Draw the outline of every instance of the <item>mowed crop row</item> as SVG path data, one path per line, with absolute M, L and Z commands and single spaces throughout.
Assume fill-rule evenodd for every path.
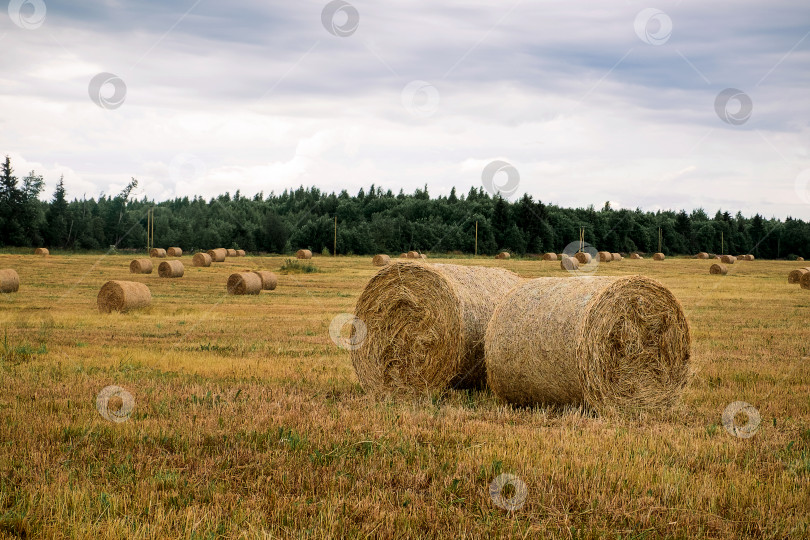
M 810 530 L 810 367 L 810 294 L 786 282 L 786 275 L 801 264 L 758 260 L 739 263 L 724 277 L 709 275 L 710 259 L 629 260 L 599 266 L 597 275 L 646 275 L 663 283 L 681 301 L 690 325 L 696 374 L 674 411 L 635 417 L 596 416 L 577 409 L 520 409 L 502 404 L 488 391 L 454 391 L 428 397 L 378 401 L 362 393 L 347 352 L 330 339 L 329 324 L 339 313 L 352 313 L 360 292 L 377 270 L 366 257 L 312 258 L 320 273 L 279 274 L 284 257 L 244 257 L 205 267 L 192 266 L 190 253 L 182 256 L 186 274 L 177 280 L 129 273 L 130 256 L 55 255 L 0 255 L 0 267 L 18 270 L 20 292 L 0 295 L 0 322 L 4 328 L 0 387 L 0 535 L 96 537 L 342 537 L 543 537 L 593 538 L 617 534 L 625 536 L 804 538 Z M 109 279 L 148 283 L 153 298 L 150 307 L 125 314 L 99 314 L 95 297 Z M 564 276 L 559 262 L 485 258 L 444 260 L 433 257 L 429 261 L 508 268 L 523 277 Z M 230 274 L 260 268 L 275 271 L 279 282 L 272 294 L 229 296 L 225 285 Z M 734 401 L 750 402 L 762 416 L 758 431 L 750 438 L 732 437 L 721 424 L 722 411 Z M 96 411 L 96 396 L 108 385 L 118 385 L 132 394 L 135 409 L 124 423 L 109 422 Z M 527 488 L 525 502 L 511 513 L 493 504 L 489 485 L 504 472 L 520 478 Z

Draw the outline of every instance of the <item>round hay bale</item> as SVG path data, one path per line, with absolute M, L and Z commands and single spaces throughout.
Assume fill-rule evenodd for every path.
M 748 254 L 745 256 L 747 261 L 753 261 L 755 260 L 755 256 L 752 254 Z
M 365 337 L 351 351 L 351 357 L 358 379 L 365 390 L 375 394 L 396 393 L 411 394 L 444 390 L 450 387 L 461 388 L 481 387 L 486 380 L 483 356 L 483 335 L 490 316 L 496 305 L 521 279 L 518 275 L 501 268 L 432 264 L 416 264 L 409 262 L 395 262 L 384 267 L 369 281 L 357 301 L 354 314 L 366 327 Z
M 797 257 L 796 261 L 804 262 L 802 261 L 806 260 L 802 257 Z
M 420 258 L 419 255 L 419 253 L 415 251 L 410 251 L 406 254 L 408 259 L 415 259 Z
M 162 278 L 181 278 L 184 274 L 184 265 L 179 261 L 173 260 L 171 261 L 162 261 L 158 267 L 158 275 Z
M 575 258 L 566 256 L 560 260 L 560 265 L 561 269 L 569 271 L 579 270 L 579 261 Z
M 234 295 L 259 294 L 263 287 L 263 280 L 256 272 L 240 272 L 231 274 L 227 282 L 227 290 L 229 294 Z
M 725 265 L 721 264 L 713 263 L 710 268 L 710 275 L 725 275 L 729 272 Z
M 390 256 L 383 254 L 378 254 L 373 257 L 372 262 L 374 266 L 384 266 L 390 263 Z
M 406 253 L 401 253 L 400 258 L 408 258 L 408 254 Z
M 165 258 L 167 257 L 167 253 L 165 249 L 161 248 L 152 248 L 150 251 L 150 257 L 157 258 Z
M 34 254 L 37 255 L 48 256 L 49 254 L 49 249 L 40 247 L 35 249 Z
M 550 404 L 567 405 L 585 405 L 598 411 L 613 410 L 655 410 L 676 404 L 690 377 L 690 332 L 682 306 L 669 290 L 655 280 L 642 276 L 621 277 L 541 278 L 527 281 L 513 289 L 496 308 L 487 328 L 484 342 L 488 384 L 503 401 L 520 405 Z
M 611 253 L 613 262 L 614 261 L 622 261 L 623 259 L 623 258 L 620 253 Z
M 277 286 L 277 275 L 270 271 L 254 271 L 260 278 L 262 282 L 262 290 L 274 290 Z
M 612 260 L 612 254 L 608 252 L 604 251 L 599 251 L 598 254 L 599 258 L 599 262 L 611 262 Z
M 810 269 L 809 271 L 803 274 L 800 278 L 799 283 L 801 288 L 804 289 L 810 290 Z
M 125 312 L 134 309 L 146 307 L 151 303 L 151 294 L 149 288 L 145 284 L 136 282 L 111 280 L 104 284 L 98 293 L 97 302 L 99 312 L 104 313 L 109 313 L 113 311 Z
M 574 256 L 579 263 L 580 264 L 588 264 L 591 262 L 592 258 L 590 253 L 584 252 L 579 252 L 574 255 Z
M 208 250 L 207 253 L 211 258 L 213 262 L 224 262 L 227 255 L 227 250 L 224 248 L 216 248 L 218 249 Z
M 310 250 L 306 249 L 299 249 L 296 253 L 296 258 L 299 259 L 311 259 L 312 257 L 312 253 Z
M 246 255 L 246 251 L 242 249 L 238 249 L 240 250 L 236 250 L 236 256 L 241 257 L 247 256 Z
M 213 259 L 209 253 L 205 253 L 199 252 L 194 255 L 192 260 L 193 266 L 198 267 L 210 267 L 213 261 Z
M 663 253 L 659 252 L 658 252 L 653 255 L 653 260 L 656 261 L 661 261 L 665 260 L 665 256 Z
M 183 250 L 179 247 L 171 247 L 167 249 L 167 256 L 172 257 L 181 257 L 183 253 Z
M 734 256 L 728 255 L 723 255 L 720 257 L 720 261 L 724 264 L 734 264 L 737 260 L 738 259 Z
M 132 260 L 129 266 L 130 270 L 130 273 L 139 274 L 151 274 L 153 270 L 153 262 L 149 259 L 136 259 Z
M 709 254 L 706 252 L 699 252 L 696 256 L 697 260 L 698 259 L 706 260 L 709 259 Z
M 0 272 L 0 293 L 7 293 L 18 292 L 20 283 L 19 275 L 17 273 L 14 269 L 2 269 Z
M 424 260 L 427 259 L 427 255 L 423 253 L 421 255 L 420 253 L 420 258 Z
M 788 284 L 799 284 L 802 276 L 805 274 L 810 273 L 810 268 L 798 268 L 800 269 L 795 269 L 790 272 L 788 276 Z
M 508 259 L 511 257 L 510 253 L 504 251 L 499 253 L 494 257 L 497 259 Z
M 630 259 L 633 260 L 640 260 L 643 258 L 640 254 L 636 253 L 634 253 L 630 255 Z
M 548 252 L 550 253 L 546 253 L 542 256 L 542 260 L 547 261 L 554 261 L 558 260 L 558 257 L 556 253 L 554 253 Z
M 560 254 L 560 259 L 565 259 L 570 257 L 569 255 L 563 252 L 563 253 Z
M 237 252 L 235 249 L 229 248 L 227 249 L 226 250 L 226 256 L 229 257 L 237 257 Z

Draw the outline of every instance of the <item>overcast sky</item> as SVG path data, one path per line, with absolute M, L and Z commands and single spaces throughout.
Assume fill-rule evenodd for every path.
M 513 165 L 512 177 L 499 172 L 491 183 L 509 192 L 520 175 L 514 198 L 526 191 L 542 201 L 565 206 L 612 205 L 625 208 L 726 210 L 810 219 L 810 3 L 796 0 L 674 1 L 434 1 L 348 2 L 247 0 L 233 3 L 209 0 L 86 1 L 12 0 L 0 15 L 0 153 L 10 155 L 19 177 L 33 169 L 45 176 L 48 199 L 61 173 L 70 198 L 119 192 L 132 176 L 139 180 L 138 194 L 161 200 L 178 196 L 210 196 L 238 189 L 245 195 L 313 185 L 325 191 L 357 191 L 373 184 L 408 194 L 426 183 L 432 196 L 481 186 L 483 168 L 496 159 Z

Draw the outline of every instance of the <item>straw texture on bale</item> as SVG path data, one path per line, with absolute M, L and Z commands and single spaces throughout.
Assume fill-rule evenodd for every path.
M 417 264 L 410 262 L 395 262 L 379 270 L 365 287 L 356 304 L 355 315 L 364 324 L 366 335 L 351 352 L 352 361 L 359 380 L 365 390 L 374 394 L 397 393 L 411 394 L 444 390 L 450 387 L 461 388 L 481 387 L 486 380 L 483 356 L 483 335 L 490 316 L 496 305 L 521 279 L 518 275 L 501 268 L 432 264 Z M 352 337 L 357 336 L 357 324 Z
M 372 262 L 374 266 L 384 266 L 390 263 L 390 256 L 383 254 L 378 254 L 373 257 Z
M 139 274 L 151 274 L 153 270 L 153 262 L 149 259 L 136 259 L 131 261 L 129 268 L 130 268 L 130 273 Z
M 518 286 L 498 305 L 488 325 L 484 341 L 488 384 L 501 400 L 518 405 L 552 404 L 561 405 L 585 405 L 596 410 L 652 410 L 671 406 L 677 403 L 690 378 L 690 333 L 682 306 L 669 290 L 655 280 L 642 276 L 612 277 L 588 277 L 578 278 L 541 278 L 529 280 Z
M 510 253 L 506 252 L 500 252 L 494 257 L 497 259 L 508 259 L 511 257 Z
M 554 261 L 558 260 L 557 254 L 549 252 L 550 253 L 546 253 L 542 256 L 542 260 L 547 261 Z
M 171 247 L 167 249 L 167 256 L 172 257 L 181 257 L 183 253 L 183 250 L 179 247 Z
M 728 271 L 727 267 L 723 264 L 713 263 L 710 268 L 710 274 L 715 275 L 727 275 Z
M 599 251 L 598 254 L 599 258 L 599 262 L 611 262 L 613 258 L 611 253 L 603 251 Z
M 709 259 L 709 254 L 706 252 L 699 252 L 696 256 L 697 259 L 702 259 L 704 260 Z
M 17 292 L 19 289 L 20 281 L 19 276 L 14 269 L 0 269 L 0 293 L 8 293 Z
M 274 290 L 277 285 L 277 276 L 273 272 L 269 271 L 253 271 L 260 277 L 262 284 L 262 290 Z
M 236 252 L 237 256 L 242 257 L 246 256 L 246 251 L 242 249 L 238 249 L 240 250 L 236 250 Z
M 572 257 L 568 257 L 566 256 L 560 260 L 560 265 L 561 269 L 571 271 L 578 270 L 579 266 L 579 262 L 576 258 Z
M 419 255 L 419 253 L 415 251 L 410 251 L 405 255 L 410 259 L 415 259 L 420 258 Z
M 634 253 L 630 255 L 630 259 L 634 260 L 638 260 L 642 259 L 642 256 L 637 253 Z
M 34 254 L 37 255 L 42 255 L 46 256 L 49 255 L 49 250 L 46 248 L 36 248 Z
M 296 253 L 296 258 L 299 259 L 311 259 L 312 257 L 312 253 L 310 250 L 306 249 L 299 249 Z
M 613 262 L 614 261 L 622 261 L 623 259 L 623 257 L 618 253 L 611 253 Z
M 805 274 L 810 273 L 810 268 L 798 268 L 800 269 L 795 269 L 790 272 L 788 276 L 788 284 L 796 284 L 800 283 L 801 277 Z
M 103 313 L 109 313 L 113 311 L 125 312 L 134 309 L 142 308 L 148 306 L 151 302 L 151 294 L 149 288 L 145 284 L 136 282 L 111 280 L 104 284 L 98 293 L 97 302 L 99 311 Z
M 806 289 L 810 290 L 810 271 L 807 272 L 800 277 L 799 283 L 802 289 Z
M 150 251 L 150 257 L 159 258 L 163 258 L 167 257 L 167 253 L 165 249 L 161 248 L 152 248 Z
M 229 257 L 237 257 L 238 255 L 236 250 L 231 248 L 227 248 L 229 249 L 226 249 L 226 256 Z
M 213 262 L 224 262 L 227 255 L 227 250 L 224 248 L 218 248 L 216 249 L 208 250 L 207 253 L 211 258 Z
M 590 253 L 584 252 L 579 252 L 574 255 L 574 256 L 580 264 L 589 264 L 591 261 L 592 257 Z
M 210 267 L 213 261 L 212 257 L 207 253 L 198 252 L 194 255 L 192 259 L 193 266 L 198 267 Z
M 665 255 L 662 253 L 658 252 L 653 255 L 653 260 L 657 261 L 661 261 L 665 260 Z
M 719 258 L 723 264 L 734 264 L 737 260 L 738 259 L 734 256 L 728 255 L 723 255 Z
M 181 261 L 173 260 L 171 261 L 162 261 L 158 267 L 158 275 L 162 278 L 181 278 L 184 274 L 184 266 Z
M 234 295 L 259 294 L 263 287 L 263 280 L 256 272 L 242 272 L 231 274 L 227 282 L 227 290 L 229 294 Z

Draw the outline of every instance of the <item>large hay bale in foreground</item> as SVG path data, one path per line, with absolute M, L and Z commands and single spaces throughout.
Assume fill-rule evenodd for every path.
M 213 261 L 213 259 L 209 253 L 205 253 L 199 252 L 194 255 L 192 259 L 193 266 L 198 267 L 210 267 Z
M 579 252 L 574 255 L 574 256 L 579 263 L 580 264 L 588 264 L 592 261 L 592 257 L 590 253 L 584 252 Z
M 236 249 L 231 248 L 227 248 L 226 251 L 226 256 L 229 257 L 236 257 L 238 256 L 237 251 Z
M 657 281 L 643 276 L 620 277 L 538 278 L 523 283 L 511 291 L 497 307 L 488 325 L 484 341 L 488 384 L 498 397 L 510 403 L 521 405 L 551 404 L 564 405 L 585 405 L 597 410 L 653 410 L 671 406 L 677 402 L 690 377 L 690 333 L 683 309 L 672 293 Z
M 218 248 L 216 249 L 208 250 L 207 253 L 211 258 L 213 262 L 224 262 L 227 255 L 227 250 L 224 248 Z
M 546 253 L 542 256 L 542 260 L 547 261 L 554 261 L 558 260 L 557 254 L 549 252 L 550 253 Z
M 312 257 L 312 253 L 310 250 L 306 249 L 299 249 L 296 253 L 296 258 L 299 259 L 311 259 Z
M 623 259 L 623 258 L 620 253 L 611 253 L 613 262 L 614 261 L 622 261 Z
M 227 290 L 229 294 L 234 295 L 259 294 L 263 287 L 263 280 L 256 272 L 240 272 L 231 274 L 227 282 Z
M 496 305 L 521 279 L 518 275 L 501 268 L 403 262 L 395 262 L 381 269 L 366 285 L 356 304 L 355 315 L 365 325 L 366 335 L 351 352 L 352 361 L 359 380 L 365 390 L 374 394 L 397 393 L 409 394 L 444 390 L 451 387 L 460 388 L 481 387 L 485 381 L 485 369 L 483 357 L 483 337 L 487 322 Z
M 153 270 L 153 262 L 149 259 L 136 259 L 132 260 L 129 266 L 130 270 L 130 273 L 139 274 L 151 274 Z
M 35 249 L 34 254 L 37 255 L 48 256 L 49 254 L 49 249 L 40 247 Z
M 274 290 L 277 285 L 277 275 L 270 271 L 252 271 L 259 276 L 262 282 L 262 290 Z
M 661 261 L 665 260 L 665 256 L 663 253 L 659 252 L 658 252 L 653 255 L 653 260 L 656 261 Z
M 699 252 L 696 256 L 697 260 L 698 259 L 706 260 L 709 259 L 709 254 L 706 252 Z
M 560 265 L 561 269 L 569 271 L 579 270 L 579 262 L 576 258 L 572 257 L 565 257 L 560 260 Z
M 167 251 L 167 256 L 172 257 L 181 257 L 183 253 L 183 250 L 179 247 L 169 247 Z
M 611 253 L 605 251 L 601 251 L 597 253 L 599 257 L 599 262 L 611 262 L 613 258 Z
M 723 255 L 720 257 L 720 261 L 724 264 L 734 264 L 737 260 L 738 259 L 734 256 L 728 255 Z
M 640 254 L 636 253 L 634 253 L 630 255 L 630 259 L 633 260 L 640 260 L 643 258 Z
M 162 278 L 179 278 L 184 276 L 184 266 L 181 261 L 173 260 L 171 261 L 162 261 L 158 267 L 158 275 Z
M 97 302 L 98 308 L 101 313 L 109 313 L 113 311 L 125 312 L 134 309 L 142 308 L 148 306 L 151 302 L 151 294 L 148 286 L 142 283 L 127 281 L 120 281 L 112 280 L 104 284 L 98 293 Z
M 508 259 L 511 257 L 510 253 L 504 251 L 499 253 L 494 257 L 497 259 Z
M 165 258 L 167 257 L 167 253 L 165 249 L 161 248 L 152 248 L 150 251 L 150 257 L 157 258 Z
M 729 272 L 726 266 L 722 264 L 718 264 L 716 263 L 711 265 L 710 270 L 710 274 L 715 275 L 725 275 Z
M 796 284 L 800 283 L 800 280 L 803 275 L 810 272 L 810 268 L 798 268 L 800 269 L 795 269 L 790 272 L 788 276 L 788 284 Z
M 14 269 L 2 269 L 0 272 L 0 293 L 7 293 L 18 292 L 20 283 L 19 275 L 17 273 Z
M 799 283 L 801 288 L 810 290 L 810 271 L 807 271 L 809 272 L 803 274 L 800 278 Z
M 374 266 L 384 266 L 390 263 L 390 256 L 383 254 L 378 254 L 373 257 L 372 262 Z

